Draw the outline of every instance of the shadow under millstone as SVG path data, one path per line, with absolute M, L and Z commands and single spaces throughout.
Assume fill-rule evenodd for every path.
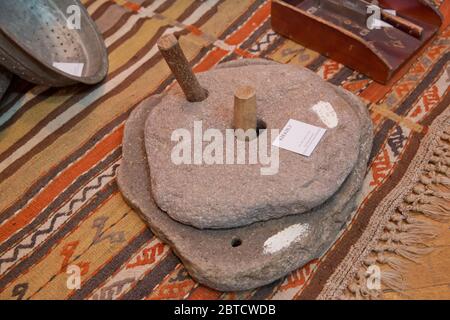
M 4 68 L 0 67 L 0 110 L 1 108 L 1 101 L 10 84 L 12 78 L 12 74 L 10 72 L 5 70 Z

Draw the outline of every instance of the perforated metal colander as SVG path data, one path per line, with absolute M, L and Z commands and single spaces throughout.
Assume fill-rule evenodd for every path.
M 93 84 L 102 80 L 107 74 L 108 65 L 106 49 L 103 40 L 94 23 L 81 3 L 77 0 L 0 0 L 0 64 L 17 75 L 33 83 L 50 86 L 64 86 L 78 82 Z M 78 18 L 80 28 L 78 30 Z

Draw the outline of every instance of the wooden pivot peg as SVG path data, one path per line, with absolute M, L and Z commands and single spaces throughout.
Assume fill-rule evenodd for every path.
M 177 80 L 185 95 L 187 100 L 191 102 L 199 102 L 205 100 L 209 93 L 200 85 L 197 78 L 190 67 L 189 63 L 182 50 L 177 39 L 173 34 L 163 36 L 159 39 L 157 44 L 161 53 L 171 70 Z
M 237 131 L 237 135 L 238 139 L 243 140 L 250 138 L 255 138 L 257 134 L 256 132 L 257 128 L 256 95 L 255 89 L 250 86 L 239 86 L 235 92 L 234 105 L 234 129 L 246 131 L 252 128 L 253 132 L 249 135 L 243 135 L 243 132 Z
M 423 32 L 424 29 L 420 26 L 410 21 L 399 16 L 395 16 L 384 10 L 381 12 L 381 16 L 382 20 L 386 22 L 403 31 L 408 33 L 416 38 L 421 39 Z

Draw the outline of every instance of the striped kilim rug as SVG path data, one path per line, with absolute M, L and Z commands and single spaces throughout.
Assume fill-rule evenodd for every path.
M 443 220 L 448 212 L 443 203 L 449 196 L 449 140 L 450 130 L 449 95 L 450 1 L 433 0 L 447 18 L 439 34 L 391 86 L 382 86 L 340 64 L 283 38 L 272 32 L 270 18 L 270 1 L 203 0 L 84 0 L 83 2 L 103 33 L 109 51 L 110 69 L 107 79 L 95 87 L 78 86 L 60 89 L 40 87 L 16 80 L 0 111 L 0 299 L 284 299 L 357 297 L 377 297 L 365 284 L 367 265 L 374 264 L 382 266 L 382 286 L 396 289 L 401 285 L 399 267 L 405 262 L 427 252 L 420 242 L 433 234 L 421 216 Z M 184 50 L 196 72 L 205 71 L 222 62 L 245 57 L 262 57 L 285 63 L 309 68 L 325 79 L 358 95 L 367 102 L 375 127 L 375 140 L 369 168 L 357 211 L 335 245 L 326 255 L 272 284 L 256 290 L 236 293 L 220 293 L 201 286 L 192 279 L 173 252 L 157 238 L 125 203 L 119 192 L 115 178 L 122 157 L 121 146 L 124 123 L 133 108 L 146 97 L 163 91 L 174 81 L 155 44 L 161 34 L 177 31 Z M 74 265 L 81 271 L 81 288 L 77 291 L 69 280 Z

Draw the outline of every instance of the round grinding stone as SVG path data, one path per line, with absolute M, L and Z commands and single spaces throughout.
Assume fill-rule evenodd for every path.
M 147 157 L 144 146 L 144 134 L 145 120 L 152 109 L 160 102 L 161 96 L 154 96 L 143 102 L 133 111 L 126 123 L 123 144 L 123 158 L 117 177 L 118 185 L 125 199 L 148 224 L 154 233 L 169 245 L 181 260 L 191 276 L 204 285 L 223 291 L 248 290 L 270 283 L 314 259 L 321 257 L 335 241 L 351 217 L 366 170 L 373 139 L 371 121 L 365 106 L 359 99 L 342 89 L 336 88 L 337 93 L 349 102 L 358 113 L 363 124 L 359 157 L 354 169 L 336 193 L 322 205 L 304 214 L 294 215 L 233 229 L 201 230 L 178 222 L 172 219 L 164 212 L 159 209 L 152 198 L 150 178 Z M 236 64 L 232 62 L 222 65 L 226 67 Z
M 262 64 L 245 63 L 241 61 L 239 66 L 231 66 L 225 69 L 220 68 L 198 75 L 201 85 L 208 90 L 209 96 L 206 100 L 196 103 L 187 102 L 179 86 L 174 86 L 153 109 L 145 123 L 145 142 L 151 176 L 151 188 L 155 201 L 159 207 L 175 220 L 202 229 L 206 228 L 217 229 L 237 227 L 288 215 L 303 213 L 320 205 L 333 196 L 353 169 L 358 158 L 362 129 L 357 112 L 337 93 L 335 88 L 308 70 L 276 63 Z M 274 174 L 264 175 L 262 169 L 276 164 L 247 164 L 221 164 L 194 163 L 195 138 L 194 123 L 201 120 L 202 134 L 208 129 L 218 129 L 226 137 L 225 130 L 233 128 L 234 92 L 241 85 L 252 85 L 256 90 L 258 119 L 268 130 L 275 129 L 282 130 L 290 119 L 327 129 L 320 142 L 309 157 L 279 148 L 279 165 Z M 172 161 L 172 153 L 179 141 L 172 141 L 172 133 L 178 129 L 186 129 L 191 137 L 191 164 L 177 164 Z M 269 134 L 268 146 L 276 137 Z M 203 141 L 202 152 L 210 142 Z M 224 163 L 226 149 L 224 141 Z

